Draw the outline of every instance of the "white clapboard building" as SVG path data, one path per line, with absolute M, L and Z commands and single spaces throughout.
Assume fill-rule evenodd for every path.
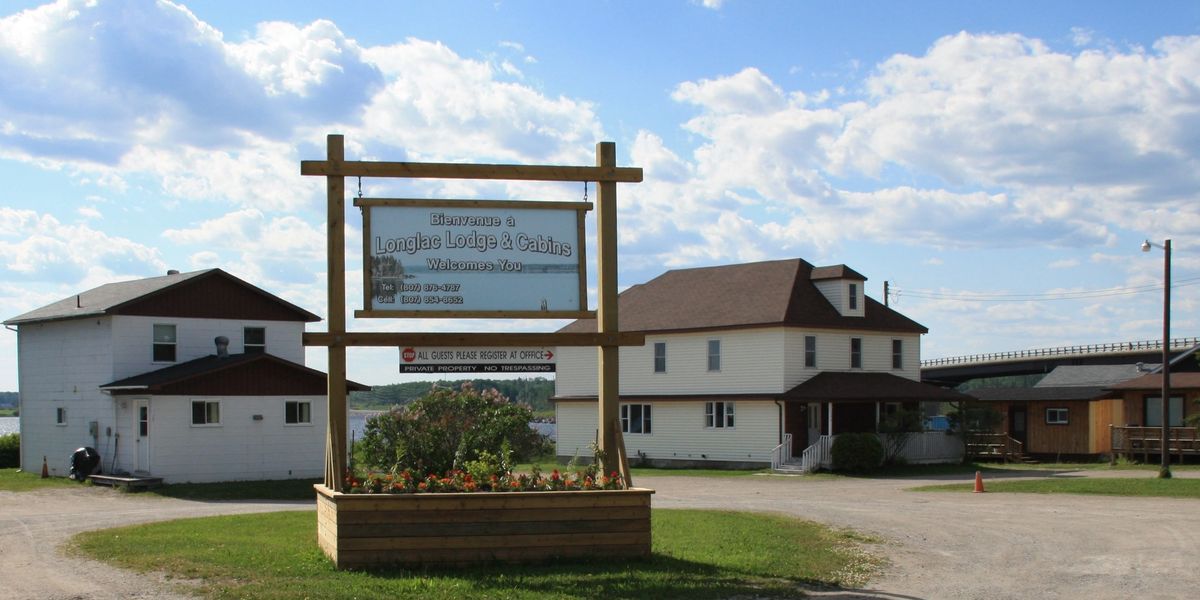
M 326 418 L 326 376 L 304 366 L 303 330 L 319 317 L 221 270 L 212 269 L 103 285 L 7 320 L 4 325 L 17 329 L 22 470 L 39 472 L 45 459 L 52 475 L 66 476 L 73 451 L 90 446 L 100 453 L 103 472 L 161 478 L 168 483 L 320 477 L 323 473 Z
M 758 466 L 799 461 L 810 448 L 808 469 L 828 462 L 827 449 L 834 435 L 845 432 L 874 432 L 881 416 L 900 408 L 917 409 L 920 403 L 960 400 L 961 394 L 919 382 L 920 338 L 928 329 L 863 294 L 866 277 L 843 265 L 816 267 L 803 260 L 795 259 L 671 271 L 619 294 L 619 330 L 646 333 L 645 346 L 620 348 L 620 426 L 630 461 L 665 465 Z M 598 362 L 595 348 L 558 347 L 555 394 L 558 459 L 590 456 L 597 429 Z M 910 444 L 909 459 L 915 462 L 951 461 L 961 455 L 961 444 L 945 444 L 947 436 L 940 433 Z M 595 320 L 577 320 L 561 330 L 567 332 L 596 331 Z

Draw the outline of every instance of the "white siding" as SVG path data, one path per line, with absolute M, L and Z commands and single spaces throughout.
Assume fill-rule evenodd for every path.
M 843 371 L 884 372 L 919 381 L 920 339 L 918 334 L 895 334 L 860 332 L 845 330 L 813 330 L 787 329 L 786 336 L 788 375 L 788 389 L 803 382 L 822 371 Z M 804 368 L 804 339 L 805 335 L 815 335 L 817 339 L 817 368 Z M 850 340 L 854 336 L 862 339 L 862 369 L 850 369 Z M 899 370 L 892 369 L 892 339 L 903 340 L 903 368 Z
M 18 364 L 21 423 L 21 469 L 39 473 L 45 456 L 51 475 L 64 476 L 69 472 L 69 456 L 78 447 L 93 446 L 106 458 L 105 449 L 111 441 L 104 429 L 112 425 L 114 416 L 111 401 L 97 387 L 112 380 L 113 367 L 110 338 L 111 318 L 95 318 L 19 325 L 18 331 Z M 67 408 L 67 426 L 56 426 L 56 411 L 58 407 Z M 93 438 L 89 432 L 90 422 L 97 422 L 99 436 Z
M 778 327 L 732 331 L 647 335 L 645 346 L 620 348 L 620 394 L 625 395 L 664 394 L 674 395 L 739 393 L 743 394 L 783 392 L 784 378 L 784 329 Z M 557 353 L 556 394 L 560 396 L 596 395 L 598 391 L 598 367 L 597 350 L 593 348 L 558 348 Z M 708 340 L 721 340 L 721 367 L 719 371 L 708 371 Z M 653 348 L 655 342 L 666 342 L 666 373 L 654 373 Z
M 627 453 L 631 460 L 637 460 L 640 451 L 649 459 L 692 461 L 770 462 L 772 449 L 779 443 L 779 408 L 774 402 L 753 400 L 735 401 L 735 428 L 705 428 L 705 401 L 677 401 L 649 402 L 652 408 L 652 434 L 623 434 Z M 591 445 L 596 437 L 597 407 L 595 401 L 559 401 L 556 406 L 558 423 L 557 438 L 557 455 L 565 460 L 577 455 L 584 458 L 591 457 Z
M 292 362 L 304 364 L 302 337 L 304 326 L 302 322 L 268 321 L 251 321 L 228 319 L 212 319 L 130 316 L 115 316 L 113 320 L 113 345 L 116 358 L 115 379 L 120 379 L 217 353 L 214 340 L 218 336 L 225 336 L 230 340 L 229 353 L 243 352 L 244 327 L 264 327 L 266 334 L 266 352 Z M 176 326 L 176 361 L 172 363 L 152 362 L 153 324 L 172 324 Z
M 829 279 L 814 282 L 815 287 L 821 292 L 835 309 L 843 316 L 863 317 L 865 313 L 865 293 L 863 281 L 840 279 Z M 854 284 L 856 288 L 855 294 L 857 302 L 856 308 L 852 310 L 849 304 L 849 284 Z
M 304 478 L 318 478 L 324 473 L 324 452 L 327 406 L 323 396 L 295 397 L 209 397 L 153 396 L 150 402 L 151 425 L 150 473 L 164 478 L 167 482 L 196 482 Z M 191 426 L 191 404 L 193 400 L 220 401 L 220 424 L 216 426 Z M 284 425 L 285 402 L 289 400 L 310 401 L 312 408 L 312 425 Z M 255 420 L 253 415 L 262 415 L 262 420 Z

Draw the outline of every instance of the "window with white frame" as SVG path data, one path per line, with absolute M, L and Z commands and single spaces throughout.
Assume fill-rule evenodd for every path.
M 311 402 L 307 401 L 285 401 L 285 424 L 311 424 Z
M 897 339 L 892 339 L 892 369 L 903 369 L 903 340 Z
M 1047 408 L 1046 410 L 1045 423 L 1051 425 L 1069 425 L 1069 408 Z
M 850 310 L 857 310 L 858 306 L 857 293 L 858 287 L 856 283 L 848 283 L 848 298 L 849 302 L 848 305 Z
M 247 354 L 260 354 L 265 353 L 265 348 L 266 344 L 265 337 L 265 327 L 244 327 L 244 336 L 243 351 Z
M 650 434 L 652 430 L 651 420 L 652 412 L 650 404 L 622 404 L 620 407 L 620 418 L 622 434 Z
M 816 336 L 809 335 L 804 337 L 804 367 L 809 368 L 816 367 L 817 361 L 817 340 Z
M 712 372 L 721 370 L 721 343 L 719 339 L 715 339 L 707 341 L 707 370 Z
M 192 401 L 192 425 L 220 425 L 220 401 Z
M 705 428 L 733 428 L 735 421 L 734 402 L 715 401 L 705 403 Z
M 862 338 L 850 338 L 850 368 L 862 368 Z
M 667 346 L 665 342 L 655 342 L 653 345 L 653 369 L 654 373 L 666 373 L 666 356 Z
M 67 426 L 67 409 L 63 407 L 57 407 L 56 410 L 56 425 L 63 426 Z
M 172 324 L 153 324 L 153 339 L 152 358 L 153 362 L 176 362 L 176 354 L 177 337 L 176 326 Z

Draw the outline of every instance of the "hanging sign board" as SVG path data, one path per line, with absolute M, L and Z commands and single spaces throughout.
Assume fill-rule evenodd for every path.
M 554 352 L 549 348 L 487 347 L 481 348 L 459 347 L 401 347 L 400 352 L 400 373 L 534 373 L 555 371 Z
M 486 317 L 575 318 L 590 316 L 586 303 L 586 275 L 584 267 L 584 216 L 591 203 L 461 200 L 357 199 L 364 216 L 364 310 L 355 312 L 358 317 Z

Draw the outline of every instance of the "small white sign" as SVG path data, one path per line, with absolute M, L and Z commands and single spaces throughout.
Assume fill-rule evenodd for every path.
M 400 351 L 400 373 L 534 373 L 555 371 L 554 353 L 552 348 L 522 348 L 500 347 L 471 348 L 466 347 L 402 347 Z
M 365 275 L 369 292 L 368 311 L 495 312 L 537 313 L 586 310 L 586 298 L 581 298 L 582 262 L 581 209 L 523 208 L 517 204 L 536 206 L 538 202 L 518 202 L 476 201 L 457 206 L 452 202 L 394 201 L 379 205 L 362 203 L 368 208 Z

